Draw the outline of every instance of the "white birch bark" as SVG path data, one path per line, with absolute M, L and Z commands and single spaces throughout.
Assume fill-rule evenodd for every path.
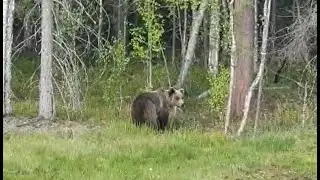
M 208 4 L 208 0 L 201 0 L 201 4 L 200 5 L 199 10 L 196 16 L 193 20 L 193 25 L 191 31 L 187 49 L 184 62 L 182 65 L 178 79 L 176 86 L 179 88 L 180 87 L 181 87 L 185 80 L 187 73 L 192 62 L 192 58 L 193 58 L 199 32 L 199 28 L 203 19 L 204 13 L 206 9 Z
M 53 118 L 54 113 L 53 102 L 53 97 L 52 74 L 52 45 L 53 41 L 52 30 L 52 11 L 51 11 L 53 4 L 53 0 L 46 0 L 42 2 L 42 15 L 41 24 L 42 28 L 41 49 L 41 62 L 40 85 L 40 89 L 39 112 L 39 116 L 43 116 L 45 119 L 49 119 Z
M 257 2 L 259 0 L 254 0 L 254 24 L 255 22 L 254 29 L 254 58 L 253 56 L 254 60 L 254 72 L 255 74 L 258 70 L 258 11 L 257 7 L 258 9 Z
M 174 4 L 172 8 L 173 24 L 172 39 L 172 65 L 175 65 L 175 52 L 176 50 L 175 48 L 176 44 L 175 46 L 176 42 L 175 44 L 176 40 L 176 8 Z
M 236 51 L 236 42 L 234 32 L 234 23 L 233 8 L 234 7 L 230 6 L 230 30 L 232 41 L 231 48 L 230 67 L 230 73 L 229 90 L 229 94 L 226 111 L 225 122 L 225 124 L 224 131 L 226 135 L 228 133 L 228 129 L 230 122 L 230 118 L 231 108 L 233 89 L 234 75 L 234 71 Z
M 13 25 L 13 15 L 14 7 L 15 3 L 14 0 L 4 0 L 3 3 L 3 101 L 3 115 L 8 115 L 12 113 L 11 100 L 11 67 L 12 41 L 13 37 L 12 33 Z
M 184 13 L 184 17 L 183 32 L 181 47 L 181 51 L 182 65 L 185 59 L 186 50 L 187 46 L 187 18 L 188 20 L 187 15 L 187 1 L 185 1 Z
M 219 51 L 220 43 L 219 31 L 220 15 L 220 13 L 216 10 L 220 8 L 218 7 L 213 7 L 221 4 L 218 3 L 220 2 L 214 2 L 219 0 L 212 0 L 213 4 L 210 13 L 210 26 L 209 45 L 210 48 L 209 53 L 208 62 L 209 72 L 215 74 L 213 75 L 217 75 L 218 73 Z

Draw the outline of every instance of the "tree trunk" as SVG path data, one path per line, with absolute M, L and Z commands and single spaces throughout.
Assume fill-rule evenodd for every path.
M 97 36 L 98 40 L 98 46 L 99 52 L 102 48 L 101 47 L 101 33 L 102 29 L 103 15 L 103 4 L 102 0 L 99 0 L 99 22 L 98 27 L 99 25 L 98 30 L 98 36 L 97 34 L 98 38 Z
M 253 5 L 251 0 L 242 0 L 240 1 L 238 0 L 234 2 L 234 28 L 235 32 L 234 32 L 236 44 L 235 71 L 234 78 L 235 76 L 232 97 L 231 111 L 231 115 L 232 119 L 234 119 L 242 116 L 242 112 L 244 105 L 245 99 L 245 95 L 247 94 L 252 78 L 253 54 L 253 48 L 254 26 L 253 9 Z
M 188 18 L 187 18 L 188 16 L 187 11 L 188 7 L 187 5 L 187 1 L 185 1 L 184 14 L 183 18 L 184 17 L 183 33 L 181 47 L 181 53 L 182 63 L 184 62 L 187 46 L 187 22 Z
M 190 34 L 190 38 L 189 40 L 184 62 L 181 68 L 177 83 L 176 85 L 178 88 L 181 87 L 185 80 L 187 73 L 192 62 L 192 58 L 193 58 L 196 45 L 197 39 L 199 32 L 199 28 L 201 24 L 206 8 L 207 8 L 208 0 L 202 0 L 196 17 L 194 19 L 192 24 L 193 24 Z
M 235 71 L 234 68 L 236 52 L 236 42 L 234 32 L 234 10 L 233 6 L 230 6 L 230 24 L 231 42 L 231 47 L 230 66 L 230 73 L 229 90 L 229 94 L 227 106 L 226 110 L 225 123 L 224 131 L 226 135 L 228 133 L 228 129 L 230 122 L 230 118 L 232 102 L 233 87 L 234 81 L 234 75 Z
M 128 9 L 127 4 L 127 0 L 118 0 L 118 25 L 117 23 L 118 29 L 118 38 L 122 39 L 122 40 L 124 47 L 124 52 L 125 56 L 127 54 L 126 50 L 127 40 L 127 13 Z
M 148 67 L 148 76 L 147 81 L 148 81 L 147 83 L 148 89 L 152 89 L 153 88 L 152 81 L 152 72 L 153 68 L 152 63 L 152 48 L 153 46 L 152 35 L 150 31 L 151 27 L 148 26 L 147 28 L 148 30 L 148 37 L 147 41 L 148 45 L 148 65 L 147 63 Z M 153 5 L 153 3 L 149 2 L 148 3 L 147 1 L 148 5 L 147 4 L 148 11 L 146 11 L 150 13 Z M 150 25 L 150 23 L 147 24 Z
M 12 113 L 11 100 L 11 61 L 12 41 L 13 37 L 12 33 L 13 27 L 13 15 L 14 7 L 15 3 L 14 0 L 4 0 L 3 3 L 3 115 L 9 115 Z
M 32 31 L 29 16 L 27 19 L 26 17 L 23 23 L 24 25 L 23 24 L 24 28 L 24 37 L 25 45 L 29 51 L 32 47 L 31 40 L 31 31 Z
M 210 49 L 209 51 L 209 41 L 208 24 L 208 13 L 209 15 L 208 11 L 205 11 L 204 17 L 203 20 L 203 42 L 204 40 L 203 44 L 204 48 L 203 46 L 204 57 L 200 58 L 202 59 L 202 64 L 205 69 L 209 68 L 208 67 L 208 63 L 209 53 Z
M 258 8 L 257 1 L 259 0 L 254 0 L 254 72 L 255 74 L 258 70 Z
M 256 112 L 254 126 L 254 134 L 256 134 L 258 126 L 259 117 L 260 113 L 261 100 L 262 92 L 263 79 L 261 78 L 259 82 L 258 94 L 257 97 Z
M 261 62 L 260 64 L 258 73 L 251 85 L 245 98 L 245 102 L 243 111 L 244 111 L 241 123 L 237 133 L 238 136 L 240 136 L 244 129 L 245 124 L 246 124 L 248 113 L 250 108 L 250 104 L 253 90 L 259 82 L 263 80 L 263 75 L 266 58 L 268 36 L 269 30 L 270 8 L 271 10 L 271 0 L 265 0 L 264 9 L 264 22 L 263 33 L 261 49 Z
M 210 26 L 209 45 L 210 48 L 208 62 L 209 72 L 214 74 L 215 75 L 219 74 L 218 73 L 219 52 L 220 44 L 220 14 L 219 10 L 220 8 L 220 4 L 219 0 L 212 0 L 212 5 L 210 13 Z
M 175 52 L 176 50 L 175 48 L 176 44 L 175 46 L 176 42 L 176 10 L 175 5 L 173 5 L 172 10 L 173 25 L 172 36 L 172 65 L 175 65 Z
M 51 0 L 44 0 L 46 1 L 42 1 L 42 15 L 41 24 L 42 28 L 41 49 L 41 62 L 40 85 L 40 93 L 39 112 L 39 116 L 43 116 L 45 119 L 49 119 L 53 118 L 54 113 L 53 102 L 53 97 L 52 74 L 52 45 L 53 41 L 52 30 L 52 12 L 51 10 L 53 5 L 53 1 Z
M 124 52 L 125 57 L 127 54 L 127 41 L 128 35 L 126 34 L 128 34 L 127 30 L 128 30 L 127 26 L 128 16 L 128 0 L 124 0 L 123 7 L 123 23 L 122 21 L 123 25 L 123 36 Z

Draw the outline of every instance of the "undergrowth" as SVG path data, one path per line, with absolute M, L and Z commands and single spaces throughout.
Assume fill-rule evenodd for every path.
M 88 69 L 88 75 L 89 79 L 88 90 L 84 95 L 84 103 L 82 109 L 72 111 L 65 106 L 59 97 L 58 91 L 55 91 L 56 109 L 56 116 L 58 120 L 62 120 L 85 121 L 90 120 L 96 122 L 108 122 L 114 119 L 123 119 L 130 120 L 130 103 L 137 94 L 145 89 L 147 72 L 144 71 L 144 66 L 130 62 L 125 65 L 126 69 L 119 72 L 111 86 L 110 81 L 110 73 L 104 71 L 102 66 Z M 210 76 L 201 68 L 196 65 L 191 67 L 188 77 L 184 86 L 186 92 L 185 101 L 186 104 L 182 114 L 178 113 L 177 117 L 172 117 L 173 129 L 184 127 L 189 128 L 205 128 L 214 127 L 221 130 L 223 126 L 224 103 L 223 102 L 226 97 L 226 90 L 227 86 L 223 86 L 223 83 L 227 83 L 228 75 L 228 71 L 214 79 L 208 77 Z M 261 114 L 259 122 L 260 131 L 282 129 L 289 129 L 301 124 L 301 110 L 302 102 L 299 98 L 298 89 L 293 87 L 286 79 L 282 79 L 280 85 L 270 83 L 272 76 L 268 73 L 264 85 L 266 87 L 281 87 L 286 83 L 291 88 L 275 89 L 276 90 L 268 89 L 264 90 L 262 101 Z M 14 94 L 13 103 L 13 114 L 17 116 L 36 117 L 38 110 L 38 84 L 39 72 L 37 68 L 40 60 L 27 58 L 25 59 L 19 59 L 14 61 L 12 89 Z M 155 64 L 153 67 L 153 86 L 156 88 L 168 88 L 167 72 L 163 64 Z M 196 102 L 195 97 L 213 86 L 216 86 L 212 90 L 213 95 L 205 100 Z M 315 124 L 316 111 L 309 108 L 307 124 Z M 169 66 L 171 85 L 175 82 L 178 72 L 176 68 Z M 248 131 L 251 130 L 253 120 L 249 119 L 248 124 Z M 251 102 L 252 114 L 255 110 L 255 100 Z M 311 104 L 309 107 L 316 108 Z

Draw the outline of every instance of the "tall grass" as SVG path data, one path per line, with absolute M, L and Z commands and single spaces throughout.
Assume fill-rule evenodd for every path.
M 61 138 L 52 134 L 47 134 L 22 136 L 17 134 L 8 136 L 4 143 L 4 179 L 128 179 L 229 179 L 292 179 L 297 178 L 316 179 L 316 142 L 314 130 L 304 131 L 289 131 L 275 134 L 267 133 L 254 138 L 250 137 L 244 137 L 240 139 L 230 139 L 218 133 L 206 133 L 196 130 L 180 130 L 159 134 L 147 128 L 134 128 L 129 122 L 121 121 L 114 121 L 98 131 L 87 134 L 74 139 Z
M 119 76 L 119 86 L 106 87 L 108 78 L 104 76 L 97 80 L 95 71 L 88 71 L 92 81 L 82 110 L 67 113 L 64 106 L 57 97 L 56 107 L 58 119 L 65 120 L 103 122 L 104 126 L 100 129 L 73 139 L 62 138 L 54 134 L 40 134 L 26 135 L 12 134 L 6 135 L 4 146 L 4 179 L 11 179 L 145 179 L 272 179 L 316 179 L 316 143 L 314 122 L 315 112 L 310 117 L 310 125 L 301 130 L 300 122 L 301 104 L 293 93 L 294 89 L 273 92 L 265 91 L 259 128 L 260 132 L 253 138 L 250 133 L 253 121 L 249 121 L 247 126 L 248 134 L 239 139 L 233 139 L 218 132 L 223 123 L 213 114 L 207 101 L 194 101 L 193 97 L 210 88 L 204 70 L 194 66 L 185 86 L 187 92 L 185 112 L 169 119 L 173 122 L 172 129 L 163 134 L 159 134 L 148 128 L 135 128 L 130 121 L 130 104 L 135 95 L 143 89 L 146 84 L 144 70 L 131 64 L 130 69 Z M 17 116 L 33 117 L 37 115 L 38 109 L 37 93 L 38 94 L 36 66 L 32 60 L 20 60 L 15 62 L 13 70 L 13 113 Z M 154 66 L 154 87 L 166 87 L 165 68 L 158 66 Z M 176 77 L 177 73 L 174 68 L 170 68 L 171 78 Z M 115 101 L 110 104 L 110 95 Z

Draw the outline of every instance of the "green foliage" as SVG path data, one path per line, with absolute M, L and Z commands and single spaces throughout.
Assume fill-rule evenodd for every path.
M 187 93 L 191 96 L 196 96 L 198 95 L 210 87 L 209 82 L 207 78 L 207 72 L 202 69 L 204 68 L 197 66 L 192 66 L 189 71 L 190 71 L 188 78 L 185 83 L 184 86 Z M 175 77 L 176 77 L 179 75 L 177 74 Z
M 139 60 L 142 60 L 143 63 L 148 57 L 147 51 L 146 44 L 145 42 L 147 41 L 145 37 L 146 37 L 144 29 L 141 27 L 136 27 L 131 29 L 130 28 L 130 32 L 133 37 L 132 38 L 130 43 L 133 49 L 133 50 L 131 53 L 132 57 L 133 57 Z
M 225 8 L 221 8 L 220 25 L 221 30 L 220 31 L 224 33 L 221 33 L 221 40 L 220 45 L 222 50 L 220 54 L 220 58 L 223 65 L 225 66 L 229 66 L 230 62 L 231 44 L 231 38 L 229 14 L 227 10 Z
M 39 109 L 38 102 L 35 100 L 29 100 L 32 99 L 34 99 L 29 97 L 30 99 L 23 100 L 24 101 L 18 100 L 16 100 L 13 104 L 13 114 L 18 117 L 22 117 L 33 118 L 37 116 Z
M 132 56 L 135 57 L 140 58 L 145 60 L 150 59 L 159 55 L 162 49 L 162 36 L 164 32 L 163 25 L 162 16 L 156 12 L 160 6 L 155 0 L 145 0 L 141 1 L 138 1 L 137 6 L 138 13 L 140 14 L 144 23 L 144 27 L 136 27 L 131 29 L 130 32 L 133 37 L 130 43 L 133 48 Z M 152 53 L 152 55 L 148 53 L 148 51 Z
M 110 44 L 104 54 L 102 54 L 101 61 L 105 63 L 105 67 L 108 69 L 107 74 L 107 80 L 102 82 L 106 83 L 103 87 L 103 94 L 102 98 L 108 106 L 109 107 L 114 106 L 117 101 L 117 100 L 120 95 L 118 92 L 121 92 L 121 84 L 123 84 L 127 82 L 123 82 L 121 76 L 126 70 L 129 62 L 129 58 L 125 56 L 125 48 L 123 43 L 124 42 L 119 39 L 118 40 L 114 39 L 112 47 Z
M 193 10 L 197 10 L 197 6 L 198 8 L 201 2 L 200 0 L 189 0 L 188 1 L 191 5 L 191 7 Z
M 32 99 L 36 99 L 38 96 L 38 89 L 39 79 L 38 81 L 40 71 L 39 71 L 38 67 L 40 64 L 40 58 L 19 57 L 18 59 L 13 59 L 12 70 L 12 86 L 11 86 L 13 94 L 13 99 L 18 101 L 23 100 Z
M 211 89 L 211 96 L 209 100 L 209 103 L 211 107 L 213 112 L 217 114 L 221 117 L 221 116 L 224 112 L 225 105 L 226 99 L 228 96 L 229 88 L 228 90 L 230 78 L 230 71 L 226 68 L 221 68 L 219 75 L 215 76 L 210 74 L 208 78 Z

